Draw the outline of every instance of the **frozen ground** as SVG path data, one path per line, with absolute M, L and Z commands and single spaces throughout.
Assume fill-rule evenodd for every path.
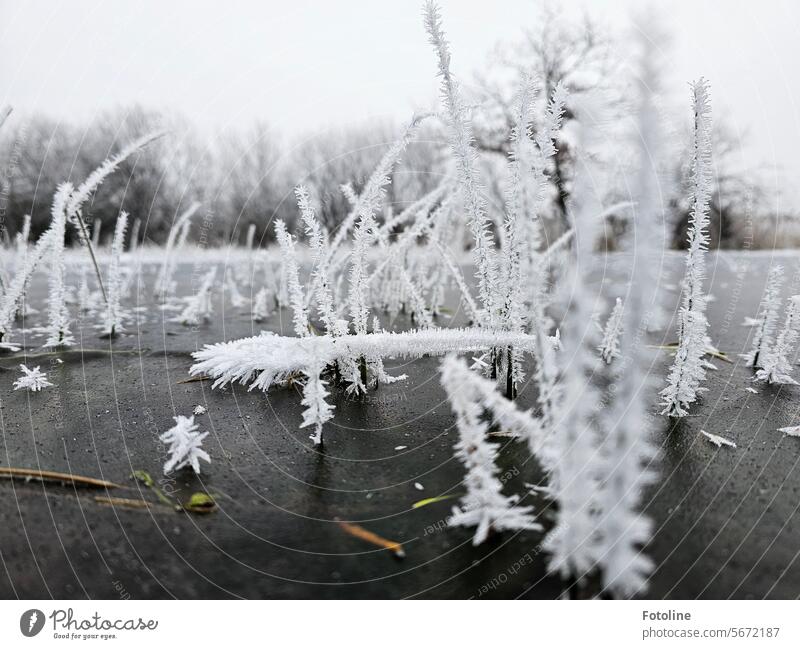
M 292 334 L 288 311 L 259 326 L 251 324 L 247 310 L 217 307 L 215 323 L 194 330 L 171 322 L 149 299 L 154 269 L 147 268 L 138 325 L 113 343 L 99 339 L 91 323 L 84 324 L 81 349 L 28 361 L 42 366 L 56 386 L 35 394 L 11 391 L 18 358 L 0 355 L 0 466 L 37 468 L 102 478 L 124 486 L 110 491 L 0 479 L 0 597 L 312 597 L 316 598 L 375 597 L 557 597 L 570 586 L 545 572 L 546 555 L 537 549 L 543 533 L 503 534 L 474 549 L 469 529 L 447 529 L 444 523 L 454 500 L 411 508 L 420 499 L 461 492 L 462 466 L 451 457 L 456 432 L 438 380 L 436 360 L 426 359 L 402 365 L 410 379 L 354 400 L 335 390 L 336 417 L 326 430 L 324 450 L 315 450 L 302 429 L 299 389 L 291 386 L 264 394 L 237 389 L 211 392 L 208 382 L 182 383 L 191 364 L 189 353 L 202 345 L 267 329 Z M 658 481 L 647 495 L 646 506 L 657 531 L 646 551 L 657 563 L 648 596 L 656 598 L 800 597 L 800 439 L 785 437 L 775 429 L 800 422 L 800 387 L 753 385 L 748 367 L 716 361 L 718 371 L 709 373 L 709 391 L 692 415 L 674 425 L 657 416 L 655 434 L 663 450 Z M 712 339 L 733 358 L 744 348 L 751 329 L 740 326 L 744 317 L 755 313 L 770 261 L 778 258 L 793 276 L 797 254 L 723 253 L 709 258 L 715 299 L 709 308 Z M 176 414 L 189 415 L 198 404 L 208 408 L 197 420 L 210 434 L 206 445 L 214 460 L 198 478 L 184 472 L 163 487 L 184 502 L 192 492 L 205 491 L 217 496 L 218 510 L 206 516 L 181 513 L 159 504 L 153 492 L 129 477 L 134 470 L 144 470 L 160 480 L 164 454 L 156 439 Z M 523 482 L 539 483 L 542 477 L 522 445 L 501 438 L 503 475 L 521 492 Z M 336 520 L 351 521 L 404 545 L 404 560 L 345 532 Z M 144 499 L 155 504 L 148 510 L 98 503 L 96 496 Z M 732 439 L 738 447 L 718 449 L 699 433 L 701 429 Z M 531 498 L 547 527 L 552 522 L 549 501 Z M 669 355 L 662 351 L 654 369 L 663 381 Z M 41 306 L 44 287 L 38 280 L 32 302 Z M 39 339 L 30 339 L 26 352 L 35 355 Z M 187 265 L 180 272 L 184 285 L 193 270 Z M 591 595 L 591 584 L 571 594 Z M 678 272 L 681 258 L 671 257 Z

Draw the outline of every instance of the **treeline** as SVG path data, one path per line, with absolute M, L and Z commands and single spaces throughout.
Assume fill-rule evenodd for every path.
M 203 240 L 209 245 L 243 242 L 250 225 L 256 226 L 256 241 L 262 245 L 274 239 L 273 222 L 280 217 L 291 227 L 298 217 L 293 191 L 299 182 L 307 185 L 318 200 L 320 218 L 325 228 L 333 230 L 350 209 L 341 185 L 350 185 L 357 194 L 397 134 L 396 124 L 370 123 L 358 127 L 314 133 L 293 139 L 281 137 L 264 124 L 255 124 L 245 130 L 208 135 L 200 132 L 186 120 L 137 107 L 109 112 L 81 126 L 41 116 L 12 115 L 0 135 L 0 188 L 3 204 L 3 237 L 13 238 L 22 226 L 24 215 L 31 214 L 31 237 L 36 237 L 49 226 L 51 198 L 61 182 L 81 183 L 102 161 L 136 138 L 162 128 L 168 134 L 128 161 L 101 186 L 83 212 L 87 223 L 100 223 L 100 241 L 109 241 L 119 209 L 127 210 L 133 219 L 140 219 L 139 242 L 163 243 L 175 218 L 195 201 L 201 202 Z M 435 187 L 441 179 L 442 146 L 433 130 L 422 130 L 393 174 L 385 203 L 398 209 Z
M 109 112 L 82 126 L 49 118 L 13 114 L 0 133 L 0 237 L 8 242 L 21 228 L 25 214 L 31 214 L 31 237 L 36 237 L 49 226 L 51 199 L 60 182 L 81 183 L 102 161 L 141 135 L 163 128 L 168 134 L 123 164 L 122 169 L 101 186 L 84 210 L 86 222 L 100 225 L 100 242 L 109 241 L 119 209 L 129 211 L 132 220 L 140 219 L 139 243 L 163 244 L 174 220 L 195 201 L 201 203 L 202 241 L 209 246 L 243 243 L 250 225 L 255 225 L 256 242 L 263 246 L 274 240 L 273 221 L 281 218 L 291 229 L 299 218 L 293 190 L 300 183 L 306 184 L 315 198 L 321 223 L 329 231 L 333 231 L 352 208 L 341 186 L 349 184 L 357 194 L 400 131 L 399 124 L 369 123 L 346 129 L 330 130 L 287 139 L 260 122 L 243 130 L 212 134 L 200 133 L 188 120 L 137 107 Z M 795 244 L 800 226 L 792 215 L 766 217 L 760 208 L 766 196 L 752 174 L 735 164 L 737 153 L 725 128 L 718 125 L 715 135 L 715 174 L 711 201 L 710 244 L 712 248 L 765 248 Z M 441 126 L 432 118 L 420 131 L 392 175 L 385 202 L 386 209 L 397 212 L 434 188 L 448 172 Z M 568 225 L 565 212 L 569 197 L 574 159 L 568 141 L 561 142 L 551 178 L 556 179 L 546 196 L 542 214 L 550 241 L 561 234 Z M 673 248 L 685 245 L 689 206 L 683 197 L 690 151 L 678 146 L 663 189 L 669 193 L 668 233 Z M 490 181 L 484 189 L 497 222 L 502 216 L 505 192 L 503 134 L 493 147 L 477 142 Z M 625 211 L 607 214 L 601 246 L 612 250 L 627 228 Z M 608 187 L 606 205 L 625 198 L 612 180 Z M 198 224 L 189 240 L 199 240 Z M 68 228 L 68 244 L 77 234 Z
M 120 208 L 141 220 L 140 241 L 162 244 L 175 217 L 195 201 L 202 204 L 203 241 L 210 246 L 243 241 L 251 223 L 261 245 L 274 240 L 273 221 L 280 218 L 292 229 L 299 216 L 292 191 L 301 182 L 310 188 L 322 225 L 332 232 L 351 210 L 343 184 L 358 194 L 378 161 L 401 132 L 400 124 L 370 122 L 344 129 L 331 129 L 288 138 L 261 124 L 216 134 L 200 133 L 188 120 L 139 108 L 109 112 L 83 125 L 69 124 L 39 116 L 12 115 L 0 133 L 0 236 L 14 236 L 27 213 L 32 215 L 32 236 L 38 236 L 49 224 L 50 200 L 59 182 L 81 182 L 100 162 L 129 142 L 154 129 L 167 129 L 169 134 L 132 159 L 99 190 L 86 208 L 86 221 L 101 223 L 101 240 L 107 241 Z M 626 50 L 611 35 L 587 19 L 574 21 L 549 6 L 520 40 L 503 44 L 466 86 L 476 144 L 485 172 L 485 192 L 494 229 L 503 221 L 508 147 L 514 122 L 515 96 L 520 69 L 533 75 L 538 87 L 531 137 L 535 137 L 553 90 L 562 82 L 569 95 L 540 210 L 549 242 L 571 227 L 568 215 L 574 168 L 579 155 L 570 133 L 580 121 L 573 104 L 582 97 L 602 93 L 610 120 L 620 131 L 608 134 L 611 145 L 604 150 L 603 205 L 614 205 L 629 199 L 630 153 L 637 145 L 637 134 L 626 127 L 631 75 L 615 52 Z M 714 170 L 710 205 L 709 244 L 712 248 L 772 247 L 800 237 L 800 219 L 786 214 L 763 216 L 769 193 L 738 134 L 727 126 L 725 115 L 716 114 L 713 132 Z M 388 184 L 385 209 L 397 211 L 435 187 L 448 169 L 442 124 L 433 116 L 418 132 Z M 677 249 L 686 246 L 689 209 L 685 191 L 691 157 L 689 132 L 669 125 L 686 123 L 686 114 L 664 111 L 662 126 L 666 150 L 661 188 L 668 211 L 664 217 L 668 243 Z M 612 250 L 628 228 L 630 209 L 606 215 L 600 246 Z

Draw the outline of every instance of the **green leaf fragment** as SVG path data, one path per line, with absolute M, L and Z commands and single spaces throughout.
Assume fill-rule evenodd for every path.
M 187 502 L 183 505 L 183 509 L 192 513 L 206 514 L 211 513 L 216 510 L 216 502 L 209 494 L 201 492 L 197 492 L 192 494 Z
M 442 501 L 456 497 L 456 494 L 451 494 L 447 495 L 443 495 L 424 499 L 416 502 L 411 505 L 413 509 L 419 508 Z

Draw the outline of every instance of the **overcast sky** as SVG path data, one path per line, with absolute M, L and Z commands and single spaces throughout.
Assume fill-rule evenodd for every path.
M 14 105 L 17 117 L 37 110 L 63 119 L 90 118 L 94 113 L 131 102 L 179 111 L 206 129 L 242 125 L 258 118 L 289 134 L 376 118 L 404 119 L 416 108 L 430 108 L 436 96 L 435 62 L 422 27 L 420 0 L 307 0 L 246 2 L 210 0 L 92 0 L 57 3 L 52 0 L 0 0 L 0 102 Z M 800 75 L 798 71 L 800 12 L 797 0 L 667 0 L 656 4 L 672 37 L 666 90 L 687 95 L 686 82 L 702 75 L 712 82 L 715 107 L 727 113 L 732 128 L 747 135 L 754 164 L 771 182 L 773 208 L 780 195 L 793 207 L 800 208 L 800 192 L 796 187 L 800 172 Z M 453 47 L 453 70 L 465 77 L 479 67 L 498 40 L 513 39 L 536 20 L 538 3 L 531 0 L 440 0 L 445 26 Z M 561 0 L 573 10 L 583 7 L 618 33 L 625 34 L 632 0 Z

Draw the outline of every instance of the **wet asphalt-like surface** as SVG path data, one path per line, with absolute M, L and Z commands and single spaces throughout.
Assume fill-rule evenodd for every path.
M 43 339 L 28 331 L 25 340 L 29 366 L 41 365 L 55 386 L 39 393 L 12 390 L 19 355 L 0 355 L 0 466 L 38 468 L 106 479 L 122 486 L 109 490 L 0 478 L 0 596 L 30 598 L 195 598 L 199 597 L 300 598 L 515 598 L 554 598 L 571 586 L 547 572 L 541 532 L 496 535 L 480 547 L 472 547 L 470 530 L 445 526 L 453 499 L 413 508 L 422 498 L 462 494 L 463 467 L 451 456 L 457 433 L 437 375 L 436 359 L 387 364 L 387 369 L 408 374 L 410 379 L 353 399 L 334 387 L 335 420 L 327 426 L 324 448 L 314 448 L 300 425 L 302 408 L 298 386 L 273 389 L 267 395 L 238 387 L 211 391 L 209 382 L 185 382 L 193 351 L 204 344 L 270 330 L 291 334 L 290 313 L 279 313 L 265 323 L 252 324 L 247 308 L 234 308 L 217 294 L 213 322 L 194 329 L 168 321 L 175 313 L 161 311 L 150 298 L 154 268 L 143 269 L 139 308 L 125 335 L 111 341 L 99 338 L 92 319 L 74 326 L 80 344 L 68 352 L 35 358 Z M 654 598 L 794 598 L 800 594 L 800 439 L 783 436 L 776 428 L 800 422 L 800 387 L 752 385 L 752 372 L 738 363 L 715 361 L 702 402 L 680 423 L 657 417 L 653 440 L 662 448 L 658 480 L 643 500 L 656 532 L 646 551 L 656 564 L 647 596 Z M 756 311 L 769 264 L 778 257 L 791 275 L 799 254 L 725 253 L 711 256 L 711 292 L 716 298 L 709 306 L 712 340 L 735 360 L 752 331 L 740 323 Z M 189 415 L 198 404 L 208 411 L 195 419 L 210 434 L 205 445 L 213 459 L 197 477 L 187 470 L 165 480 L 160 469 L 166 457 L 157 435 L 171 426 L 173 415 Z M 503 438 L 498 462 L 509 494 L 545 480 L 522 444 Z M 148 471 L 171 502 L 184 502 L 198 490 L 214 494 L 218 509 L 206 515 L 183 513 L 159 502 L 153 490 L 131 478 L 132 471 Z M 345 531 L 338 521 L 349 521 L 404 546 L 403 560 Z M 527 496 L 547 529 L 553 524 L 553 504 L 540 497 Z M 701 429 L 730 438 L 738 447 L 718 449 L 699 434 Z M 140 508 L 97 501 L 98 496 L 145 500 L 153 506 Z M 30 304 L 41 308 L 46 290 L 42 276 L 32 288 Z M 670 356 L 661 351 L 653 368 L 662 382 Z M 192 269 L 182 268 L 178 295 L 189 292 Z M 671 310 L 677 299 L 676 290 L 665 290 L 663 301 Z M 674 283 L 680 276 L 680 256 L 670 257 Z M 674 339 L 669 329 L 653 336 L 652 344 Z M 570 593 L 591 596 L 591 583 Z M 521 404 L 532 401 L 531 388 L 522 390 Z M 392 325 L 399 330 L 409 325 L 401 317 Z

